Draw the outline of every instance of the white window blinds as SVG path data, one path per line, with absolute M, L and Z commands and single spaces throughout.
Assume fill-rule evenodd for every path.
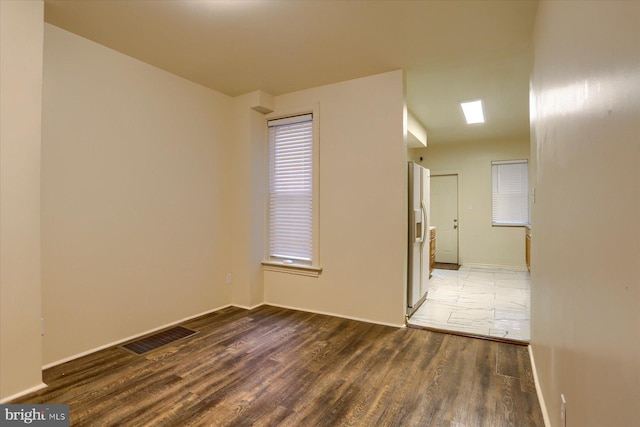
M 313 259 L 313 126 L 311 114 L 268 121 L 270 149 L 270 175 L 268 203 L 269 217 L 269 255 L 271 259 L 311 264 Z
M 525 160 L 518 160 L 514 161 L 508 161 L 492 162 L 492 225 L 504 225 L 509 226 L 522 225 L 526 225 L 529 221 L 528 186 L 528 162 Z

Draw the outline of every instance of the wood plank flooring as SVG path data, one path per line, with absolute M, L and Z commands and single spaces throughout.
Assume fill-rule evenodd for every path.
M 195 335 L 142 355 L 136 355 L 119 347 L 112 347 L 44 371 L 43 375 L 48 387 L 11 403 L 70 403 L 71 425 L 80 426 L 435 426 L 459 427 L 544 426 L 538 402 L 526 347 L 413 329 L 401 329 L 281 308 L 263 306 L 250 311 L 231 307 L 185 323 L 185 327 L 199 331 Z

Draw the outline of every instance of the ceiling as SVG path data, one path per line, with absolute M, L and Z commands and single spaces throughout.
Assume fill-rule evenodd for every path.
M 275 95 L 398 69 L 405 70 L 407 107 L 427 129 L 429 144 L 495 139 L 520 139 L 529 137 L 529 76 L 531 68 L 531 42 L 538 1 L 522 0 L 421 1 L 243 0 L 45 0 L 45 21 L 155 66 L 233 97 L 259 89 Z M 465 124 L 458 101 L 483 98 L 487 123 L 469 126 Z

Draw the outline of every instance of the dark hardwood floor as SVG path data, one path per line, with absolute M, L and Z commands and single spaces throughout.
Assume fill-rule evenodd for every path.
M 43 375 L 48 387 L 11 403 L 69 403 L 71 425 L 104 426 L 446 426 L 466 427 L 544 426 L 526 347 L 413 329 L 401 329 L 268 306 L 250 310 L 229 308 L 182 324 L 199 333 L 142 355 L 136 355 L 120 347 L 113 347 L 46 370 Z

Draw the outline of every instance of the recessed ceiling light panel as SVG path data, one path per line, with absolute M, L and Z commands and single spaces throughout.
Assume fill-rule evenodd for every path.
M 472 124 L 483 123 L 485 122 L 482 104 L 482 100 L 473 100 L 475 101 L 461 102 L 460 104 L 462 108 L 467 124 Z

